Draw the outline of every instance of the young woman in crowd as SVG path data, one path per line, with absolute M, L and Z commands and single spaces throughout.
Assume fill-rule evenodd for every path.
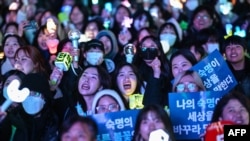
M 58 139 L 57 130 L 58 132 L 59 126 L 58 117 L 54 111 L 52 106 L 53 100 L 48 80 L 45 78 L 43 74 L 39 73 L 31 73 L 26 75 L 21 81 L 20 89 L 27 88 L 30 90 L 28 97 L 22 102 L 20 108 L 11 112 L 7 114 L 6 120 L 10 120 L 10 126 L 15 128 L 11 134 L 13 136 L 9 140 L 17 141 L 21 139 L 25 141 L 34 140 L 39 140 L 44 141 L 48 140 L 55 141 Z
M 126 110 L 125 106 L 120 94 L 118 94 L 115 90 L 109 89 L 104 89 L 102 90 L 97 92 L 94 97 L 92 105 L 92 110 L 93 114 L 99 114 L 111 112 L 115 112 L 122 111 Z
M 170 59 L 170 65 L 173 78 L 174 78 L 180 73 L 183 71 L 190 69 L 191 67 L 197 63 L 197 61 L 194 55 L 187 49 L 181 49 L 173 53 Z
M 169 136 L 169 141 L 175 141 L 174 133 L 173 131 L 173 127 L 168 114 L 167 113 L 161 106 L 157 105 L 153 104 L 155 105 L 148 105 L 144 107 L 144 108 L 140 110 L 136 120 L 135 128 L 134 129 L 134 133 L 132 141 L 139 141 L 143 140 L 144 141 L 148 141 L 151 132 L 156 130 L 159 129 L 163 129 Z
M 44 75 L 47 79 L 51 71 L 49 67 L 47 66 L 46 68 L 46 64 L 44 59 L 42 55 L 41 54 L 38 49 L 33 46 L 24 46 L 26 47 L 19 48 L 16 52 L 15 57 L 14 55 L 15 61 L 15 68 L 25 73 L 25 74 L 34 73 L 40 73 L 44 74 Z
M 116 69 L 113 74 L 112 79 L 114 89 L 121 94 L 124 100 L 126 107 L 131 109 L 136 108 L 130 104 L 132 104 L 131 98 L 133 94 L 139 94 L 143 97 L 144 92 L 145 88 L 144 84 L 139 73 L 138 68 L 134 65 L 129 63 L 123 62 L 125 63 L 120 63 L 116 68 Z M 140 104 L 142 105 L 142 100 Z
M 68 100 L 69 108 L 65 111 L 64 118 L 65 119 L 71 116 L 76 114 L 81 116 L 92 115 L 92 108 L 94 96 L 95 96 L 97 92 L 103 89 L 111 88 L 111 79 L 109 75 L 105 69 L 103 67 L 99 66 L 94 66 L 88 65 L 90 66 L 85 67 L 83 71 L 78 77 L 76 85 L 74 89 L 73 90 L 71 97 L 67 97 L 69 98 Z
M 152 36 L 148 36 L 143 38 L 138 47 L 138 54 L 134 57 L 138 57 L 136 59 L 135 65 L 137 65 L 143 80 L 147 83 L 146 86 L 144 95 L 143 104 L 146 105 L 152 103 L 156 103 L 164 105 L 166 104 L 166 96 L 169 91 L 171 91 L 171 82 L 170 84 L 171 76 L 169 64 L 169 63 L 163 52 L 163 50 L 160 42 L 156 37 Z
M 121 4 L 120 5 L 116 7 L 116 9 L 114 13 L 115 13 L 113 17 L 114 17 L 114 24 L 112 28 L 110 29 L 113 31 L 117 38 L 118 40 L 118 35 L 122 29 L 123 27 L 122 28 L 122 23 L 125 17 L 127 17 L 131 18 L 132 16 L 132 14 L 129 8 Z
M 10 139 L 11 132 L 12 132 L 10 116 L 8 116 L 12 114 L 10 113 L 14 113 L 20 110 L 21 106 L 21 104 L 13 102 L 10 106 L 6 111 L 2 117 L 0 115 L 0 134 L 1 140 L 6 141 Z M 9 97 L 7 93 L 7 88 L 11 82 L 15 79 L 21 82 L 21 81 L 25 76 L 26 75 L 22 72 L 18 70 L 11 70 L 7 72 L 2 76 L 2 85 L 0 99 L 0 104 L 3 104 Z M 2 110 L 1 106 L 0 109 Z
M 71 9 L 71 11 L 69 15 L 69 23 L 65 29 L 66 32 L 70 31 L 72 29 L 76 29 L 82 32 L 83 32 L 84 29 L 87 24 L 88 19 L 89 15 L 89 13 L 86 7 L 85 7 L 81 4 L 78 3 L 78 4 L 73 5 Z
M 173 85 L 172 91 L 175 92 L 194 92 L 205 91 L 206 89 L 199 75 L 196 71 L 191 70 L 187 70 L 182 72 L 181 72 L 176 76 L 174 80 Z
M 22 38 L 15 34 L 10 34 L 5 36 L 2 42 L 4 55 L 3 59 L 1 61 L 1 75 L 2 75 L 8 71 L 11 70 L 16 69 L 14 68 L 15 62 L 15 57 L 14 57 L 17 50 L 19 48 L 23 46 L 24 46 L 24 42 Z
M 165 23 L 161 25 L 161 26 L 158 30 L 158 37 L 161 42 L 163 49 L 164 53 L 168 59 L 170 59 L 171 55 L 180 48 L 180 38 L 176 27 L 173 23 L 169 22 L 165 22 Z

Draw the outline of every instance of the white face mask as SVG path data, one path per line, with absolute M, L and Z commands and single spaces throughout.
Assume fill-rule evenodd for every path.
M 167 41 L 168 42 L 170 47 L 173 46 L 176 40 L 177 36 L 173 34 L 168 33 L 164 33 L 160 35 L 160 40 L 163 41 Z
M 89 64 L 94 65 L 100 65 L 103 61 L 103 56 L 104 56 L 102 52 L 87 52 L 86 55 L 86 59 Z
M 211 53 L 215 50 L 217 50 L 215 49 L 219 50 L 219 44 L 217 43 L 207 43 L 207 53 Z
M 22 105 L 24 109 L 27 114 L 34 115 L 40 112 L 43 108 L 45 103 L 44 99 L 40 98 L 42 97 L 32 96 L 28 96 L 22 103 Z
M 192 11 L 199 6 L 198 0 L 187 0 L 185 4 L 186 7 L 191 11 Z
M 7 92 L 7 87 L 4 87 L 3 90 L 3 96 L 5 99 L 9 99 Z

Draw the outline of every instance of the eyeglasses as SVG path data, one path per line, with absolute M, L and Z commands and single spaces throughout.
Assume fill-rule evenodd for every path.
M 114 103 L 113 104 L 107 105 L 101 105 L 96 107 L 97 112 L 98 112 L 102 113 L 107 111 L 114 112 L 119 110 L 119 105 Z
M 181 84 L 177 84 L 176 88 L 177 92 L 184 92 L 185 88 L 190 92 L 194 92 L 197 87 L 198 86 L 194 83 L 190 83 L 186 84 L 180 83 Z

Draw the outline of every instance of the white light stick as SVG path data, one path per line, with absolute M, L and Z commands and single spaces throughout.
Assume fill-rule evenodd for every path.
M 1 112 L 7 111 L 6 110 L 12 103 L 13 102 L 21 103 L 22 102 L 26 99 L 30 92 L 28 88 L 24 88 L 21 90 L 18 89 L 20 85 L 20 82 L 16 79 L 14 79 L 7 87 L 7 94 L 9 98 L 9 99 L 6 100 L 1 106 Z
M 182 2 L 186 2 L 185 1 L 175 0 L 170 0 L 170 4 L 173 8 L 182 9 L 183 7 L 183 6 Z
M 133 19 L 128 17 L 124 17 L 122 24 L 123 28 L 122 32 L 124 33 L 127 29 L 128 28 L 130 28 L 132 23 L 133 23 Z
M 72 42 L 72 46 L 73 44 L 74 49 L 78 49 L 78 40 L 80 39 L 81 33 L 79 30 L 73 29 L 75 30 L 70 30 L 68 33 L 68 37 Z M 74 61 L 78 62 L 79 58 L 78 56 L 74 56 Z

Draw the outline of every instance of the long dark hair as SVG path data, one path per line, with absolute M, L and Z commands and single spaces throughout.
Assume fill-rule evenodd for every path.
M 143 38 L 139 44 L 139 46 L 137 46 L 137 50 L 139 51 L 137 57 L 138 61 L 140 61 L 144 62 L 143 60 L 139 59 L 138 58 L 139 54 L 140 56 L 140 47 L 142 46 L 143 42 L 147 40 L 147 39 L 151 39 L 156 44 L 159 51 L 159 57 L 158 55 L 160 62 L 161 60 L 161 65 L 162 75 L 166 78 L 172 78 L 169 76 L 171 76 L 169 64 L 169 62 L 164 54 L 164 52 L 161 44 L 159 40 L 154 36 L 150 35 L 151 36 L 147 36 Z M 139 63 L 139 64 L 141 63 L 137 62 L 135 63 Z
M 163 123 L 165 127 L 166 132 L 169 134 L 169 137 L 171 141 L 175 141 L 174 135 L 173 128 L 171 121 L 168 114 L 167 113 L 160 105 L 153 104 L 151 105 L 146 106 L 142 109 L 141 109 L 137 117 L 134 131 L 134 135 L 132 141 L 139 141 L 140 137 L 141 139 L 140 130 L 140 126 L 142 122 L 145 118 L 149 112 L 153 112 L 160 118 Z

